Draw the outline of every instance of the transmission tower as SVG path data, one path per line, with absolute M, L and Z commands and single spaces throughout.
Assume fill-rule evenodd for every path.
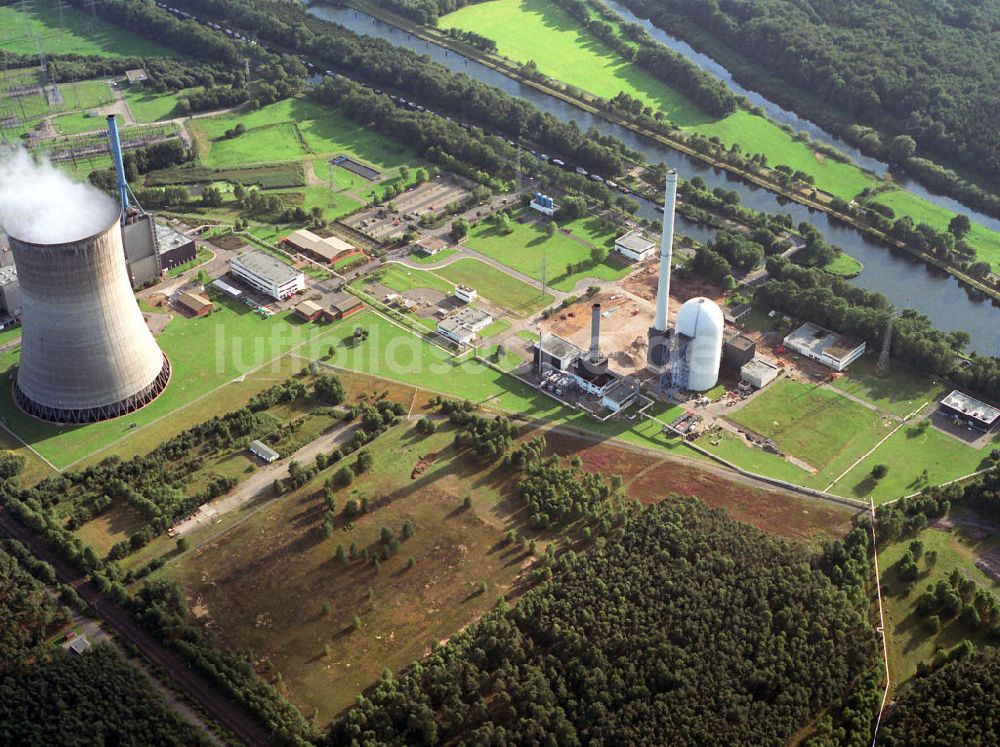
M 883 377 L 888 371 L 894 321 L 897 315 L 896 313 L 891 313 L 888 318 L 884 335 L 882 347 L 876 367 L 876 374 Z

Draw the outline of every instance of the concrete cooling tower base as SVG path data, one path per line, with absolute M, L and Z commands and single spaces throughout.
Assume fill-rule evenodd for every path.
M 65 424 L 87 424 L 115 418 L 131 413 L 151 403 L 163 392 L 169 382 L 171 371 L 171 366 L 168 358 L 164 355 L 162 369 L 154 381 L 143 390 L 124 399 L 107 405 L 95 406 L 83 409 L 69 409 L 50 406 L 33 401 L 18 387 L 16 376 L 13 385 L 13 394 L 15 402 L 19 408 L 31 416 L 50 422 Z

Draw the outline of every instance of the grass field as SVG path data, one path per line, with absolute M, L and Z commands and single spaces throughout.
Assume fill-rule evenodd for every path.
M 101 116 L 93 116 L 87 113 L 81 112 L 76 112 L 58 116 L 53 119 L 53 124 L 56 130 L 59 134 L 68 135 L 97 130 L 101 130 L 107 127 L 105 118 Z
M 18 54 L 33 56 L 38 54 L 37 40 L 48 53 L 90 55 L 113 57 L 138 56 L 183 56 L 176 52 L 127 30 L 78 10 L 64 3 L 60 14 L 57 4 L 51 0 L 33 0 L 27 17 L 22 13 L 20 4 L 0 5 L 0 48 Z
M 554 297 L 496 268 L 476 259 L 463 258 L 433 272 L 456 284 L 466 284 L 474 288 L 485 298 L 494 304 L 507 309 L 518 316 L 529 316 L 553 303 Z
M 7 423 L 20 437 L 57 466 L 64 467 L 91 454 L 124 437 L 134 438 L 130 425 L 146 426 L 241 375 L 265 366 L 288 351 L 322 334 L 325 327 L 300 323 L 289 312 L 263 321 L 242 304 L 219 301 L 216 312 L 200 319 L 175 318 L 158 338 L 158 343 L 171 360 L 173 369 L 171 381 L 164 393 L 146 408 L 126 417 L 80 427 L 63 427 L 46 424 L 22 414 L 13 404 L 6 374 L 0 384 L 0 406 L 7 415 Z
M 200 90 L 200 88 L 189 88 L 176 93 L 162 93 L 138 89 L 125 91 L 126 102 L 136 121 L 146 123 L 164 120 L 176 116 L 176 108 L 179 98 L 187 94 Z
M 924 405 L 937 400 L 946 392 L 947 388 L 932 378 L 891 361 L 886 376 L 879 376 L 876 371 L 877 358 L 875 354 L 867 354 L 852 364 L 847 371 L 833 382 L 833 387 L 869 402 L 884 412 L 901 417 L 909 415 Z
M 948 224 L 955 214 L 945 209 L 932 204 L 903 189 L 880 194 L 875 198 L 877 202 L 889 206 L 896 212 L 897 216 L 908 215 L 917 223 L 925 223 L 940 231 L 947 231 Z M 973 222 L 970 232 L 964 239 L 976 252 L 979 258 L 990 263 L 994 273 L 1000 274 L 1000 234 Z
M 921 473 L 926 469 L 928 484 L 937 484 L 966 475 L 981 469 L 992 448 L 1000 447 L 1000 434 L 994 436 L 992 444 L 978 450 L 959 440 L 934 428 L 927 420 L 907 425 L 894 434 L 871 455 L 850 471 L 834 488 L 833 492 L 852 497 L 872 497 L 877 504 L 920 491 L 924 486 Z M 876 464 L 885 464 L 889 469 L 887 475 L 875 485 L 870 479 L 869 474 Z
M 985 642 L 985 634 L 971 630 L 959 619 L 950 621 L 942 620 L 943 626 L 938 634 L 931 633 L 915 611 L 916 603 L 927 588 L 948 577 L 956 569 L 982 587 L 995 593 L 1000 592 L 1000 587 L 974 565 L 977 553 L 997 545 L 997 537 L 975 540 L 959 528 L 950 532 L 929 527 L 917 535 L 927 551 L 937 551 L 937 561 L 930 569 L 922 558 L 918 563 L 921 574 L 909 593 L 905 593 L 905 584 L 898 577 L 898 562 L 908 549 L 910 539 L 881 548 L 880 560 L 888 636 L 890 669 L 893 681 L 898 685 L 915 674 L 918 662 L 932 660 L 938 647 L 947 650 L 969 638 L 977 645 Z M 954 515 L 961 516 L 960 509 Z
M 589 278 L 608 280 L 620 279 L 628 273 L 629 267 L 610 255 L 605 261 L 597 265 L 590 264 L 591 243 L 582 243 L 560 231 L 551 237 L 546 236 L 543 225 L 532 220 L 524 223 L 515 220 L 511 224 L 513 231 L 505 236 L 493 226 L 484 222 L 473 227 L 464 241 L 464 245 L 537 280 L 542 280 L 543 256 L 547 267 L 547 285 L 558 290 L 572 291 L 578 283 Z M 566 265 L 587 262 L 586 269 L 568 274 Z
M 426 288 L 438 291 L 447 295 L 453 294 L 454 288 L 453 284 L 428 271 L 411 268 L 397 263 L 388 263 L 378 268 L 375 272 L 355 281 L 354 286 L 363 288 L 369 281 L 374 280 L 400 293 L 404 293 L 412 290 Z
M 885 435 L 877 414 L 831 391 L 812 385 L 784 378 L 770 387 L 744 407 L 730 416 L 731 420 L 767 437 L 773 438 L 784 451 L 801 459 L 820 470 L 824 469 L 844 454 L 861 456 L 864 446 L 872 447 L 879 436 Z
M 852 278 L 857 276 L 863 271 L 864 267 L 862 263 L 845 252 L 841 252 L 833 261 L 822 267 L 823 271 L 836 276 L 846 278 Z
M 412 254 L 407 257 L 408 262 L 421 265 L 433 265 L 444 261 L 458 253 L 458 249 L 444 249 L 433 255 L 424 255 Z
M 374 458 L 373 469 L 336 494 L 338 507 L 333 538 L 325 539 L 317 532 L 323 520 L 322 480 L 330 470 L 302 489 L 273 502 L 233 530 L 166 567 L 165 574 L 182 582 L 205 618 L 219 625 L 225 638 L 267 660 L 280 673 L 293 701 L 322 724 L 353 702 L 357 693 L 376 680 L 385 668 L 399 670 L 426 653 L 431 643 L 450 637 L 493 605 L 497 596 L 511 591 L 527 557 L 520 548 L 503 545 L 507 529 L 525 530 L 528 517 L 515 496 L 516 482 L 501 468 L 482 466 L 455 453 L 450 430 L 424 438 L 406 423 L 385 434 L 368 447 Z M 379 570 L 360 560 L 343 563 L 334 558 L 337 545 L 379 552 L 381 528 L 387 527 L 398 536 L 408 519 L 416 531 Z M 349 522 L 342 516 L 344 504 L 367 496 L 378 508 Z M 421 475 L 411 475 L 419 459 L 433 460 Z M 362 620 L 360 629 L 351 628 L 354 614 Z M 487 581 L 488 592 L 479 594 L 479 582 Z M 466 496 L 473 502 L 469 510 L 461 508 Z
M 249 113 L 235 113 L 193 120 L 190 125 L 201 146 L 201 159 L 206 166 L 229 167 L 294 160 L 320 155 L 346 154 L 383 171 L 411 161 L 416 157 L 413 151 L 350 121 L 331 110 L 300 98 L 282 100 Z M 248 129 L 244 135 L 228 140 L 224 138 L 224 132 L 241 123 Z

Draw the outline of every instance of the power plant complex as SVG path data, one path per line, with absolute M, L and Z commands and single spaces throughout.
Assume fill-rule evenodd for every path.
M 648 333 L 647 368 L 661 377 L 661 389 L 703 392 L 717 385 L 721 365 L 724 327 L 724 316 L 718 305 L 709 299 L 702 297 L 691 298 L 683 305 L 677 315 L 673 329 L 668 325 L 668 312 L 678 173 L 673 168 L 667 172 L 666 180 L 659 274 L 654 321 Z

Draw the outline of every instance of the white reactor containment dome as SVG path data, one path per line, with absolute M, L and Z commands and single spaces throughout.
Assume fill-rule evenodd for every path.
M 38 243 L 17 237 L 17 227 L 7 226 L 22 294 L 22 339 L 20 360 L 13 391 L 18 405 L 28 413 L 45 420 L 64 423 L 87 423 L 121 416 L 148 404 L 167 386 L 171 366 L 149 330 L 134 297 L 127 274 L 118 213 L 112 210 L 96 234 L 63 243 Z
M 696 296 L 683 304 L 676 317 L 675 324 L 675 332 L 688 338 L 685 351 L 687 374 L 687 389 L 699 392 L 706 391 L 717 385 L 721 361 L 724 325 L 724 316 L 718 305 L 709 299 Z

